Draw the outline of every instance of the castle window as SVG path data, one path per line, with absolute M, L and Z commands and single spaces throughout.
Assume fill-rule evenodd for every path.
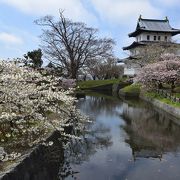
M 167 36 L 165 36 L 165 41 L 167 41 Z
M 150 36 L 148 34 L 147 36 L 147 40 L 149 41 L 150 40 Z
M 156 41 L 156 36 L 154 36 L 154 41 Z
M 161 36 L 158 36 L 158 40 L 160 41 L 161 40 Z

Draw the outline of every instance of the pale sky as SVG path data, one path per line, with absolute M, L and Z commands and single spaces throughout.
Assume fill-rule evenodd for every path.
M 164 19 L 167 15 L 173 28 L 180 28 L 180 0 L 0 0 L 0 59 L 22 57 L 27 51 L 31 51 L 38 48 L 40 44 L 40 40 L 38 36 L 41 35 L 41 28 L 34 24 L 34 20 L 46 15 L 52 15 L 56 17 L 58 16 L 58 10 L 63 9 L 65 13 L 65 16 L 75 21 L 80 21 L 84 22 L 88 25 L 99 29 L 100 36 L 111 37 L 116 41 L 115 54 L 120 58 L 126 57 L 128 55 L 121 48 L 130 44 L 133 40 L 133 38 L 128 38 L 128 33 L 134 31 L 136 26 L 137 20 L 140 14 L 145 18 Z M 180 36 L 175 36 L 175 40 L 180 41 Z

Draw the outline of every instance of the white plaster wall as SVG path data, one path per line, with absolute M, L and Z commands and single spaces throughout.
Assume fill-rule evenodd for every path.
M 170 33 L 157 33 L 149 32 L 151 33 L 144 32 L 142 33 L 141 34 L 137 36 L 136 40 L 138 40 L 138 43 L 140 38 L 141 40 L 140 41 L 147 41 L 147 35 L 151 36 L 150 37 L 150 40 L 148 41 L 154 41 L 154 36 L 156 36 L 156 41 L 158 41 L 158 36 L 161 36 L 161 40 L 159 41 L 165 41 L 165 36 L 167 36 L 167 41 L 170 42 L 171 41 L 171 37 L 172 37 Z
M 125 68 L 124 71 L 124 75 L 132 76 L 135 75 L 135 69 L 133 68 Z
M 136 36 L 136 42 L 138 42 L 142 41 L 142 34 L 138 34 L 140 35 Z

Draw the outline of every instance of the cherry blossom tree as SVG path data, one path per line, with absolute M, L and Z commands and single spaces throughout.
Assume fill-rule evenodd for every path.
M 58 78 L 50 75 L 48 76 L 44 76 L 39 72 L 32 68 L 21 66 L 15 62 L 0 61 L 0 113 L 0 142 L 7 146 L 7 142 L 10 138 L 16 140 L 16 142 L 18 138 L 18 143 L 26 144 L 32 146 L 38 143 L 43 140 L 52 130 L 56 130 L 60 131 L 61 135 L 65 137 L 72 137 L 79 138 L 73 135 L 78 131 L 78 132 L 85 128 L 85 122 L 87 122 L 87 118 L 80 113 L 76 108 L 74 104 L 75 98 L 71 96 L 72 89 L 64 90 Z M 68 82 L 64 82 L 67 88 Z M 0 159 L 3 160 L 0 153 Z M 66 131 L 68 127 L 68 132 Z
M 138 53 L 135 55 L 131 56 L 131 54 L 127 54 L 132 58 L 125 60 L 126 65 L 129 67 L 141 68 L 151 63 L 155 63 L 157 60 L 161 59 L 161 55 L 164 54 L 177 54 L 177 53 L 179 50 L 179 44 L 172 42 L 171 43 L 167 42 L 158 42 L 154 43 L 150 43 L 143 46 L 137 47 L 136 50 Z
M 180 82 L 180 59 L 179 57 L 174 55 L 175 54 L 163 54 L 158 60 L 157 62 L 150 64 L 147 65 L 141 69 L 141 70 L 135 79 L 139 82 L 143 84 L 146 88 L 157 88 L 161 87 L 162 83 L 166 83 L 171 84 L 171 87 L 174 88 L 175 84 Z

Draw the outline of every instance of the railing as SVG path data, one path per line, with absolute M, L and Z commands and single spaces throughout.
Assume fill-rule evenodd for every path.
M 180 98 L 175 96 L 174 94 L 176 93 L 169 92 L 166 90 L 161 89 L 157 89 L 156 92 L 160 95 L 172 101 L 172 102 L 179 103 L 180 103 Z

